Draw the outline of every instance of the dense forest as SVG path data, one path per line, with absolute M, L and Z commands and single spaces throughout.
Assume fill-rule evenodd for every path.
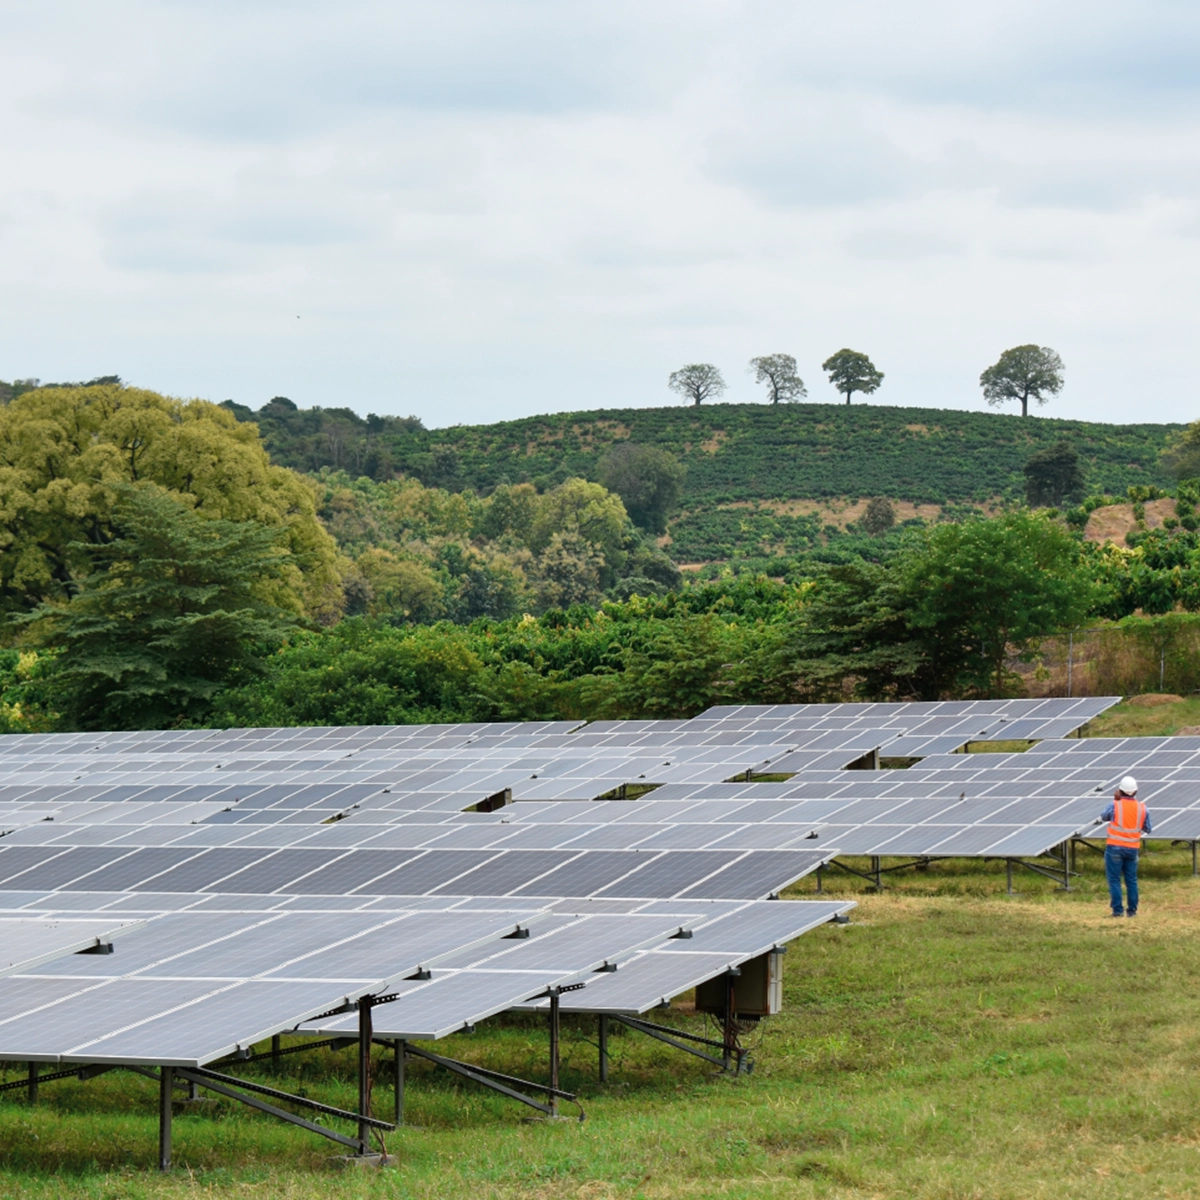
M 998 695 L 1018 692 L 1046 637 L 1101 621 L 1190 630 L 1200 606 L 1200 433 L 1155 426 L 1112 427 L 972 414 L 809 405 L 641 411 L 543 418 L 482 429 L 424 431 L 416 421 L 357 416 L 350 410 L 300 410 L 278 397 L 257 414 L 199 400 L 178 401 L 107 378 L 83 384 L 0 385 L 0 729 L 5 730 L 211 724 L 355 723 L 560 716 L 690 715 L 715 702 Z M 814 512 L 776 512 L 761 499 L 768 478 L 781 501 L 836 495 L 858 501 L 852 520 L 832 526 Z M 1085 528 L 1116 499 L 1128 502 L 1129 531 L 1119 545 L 1084 537 Z M 941 507 L 906 519 L 899 506 L 935 496 Z

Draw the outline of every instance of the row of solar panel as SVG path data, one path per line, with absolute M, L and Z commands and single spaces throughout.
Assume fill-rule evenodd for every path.
M 264 894 L 289 891 L 340 896 L 362 893 L 384 896 L 457 894 L 562 897 L 607 897 L 761 899 L 816 868 L 829 855 L 805 850 L 751 851 L 726 850 L 668 851 L 420 850 L 218 849 L 12 846 L 0 849 L 0 888 L 7 891 L 46 890 L 201 892 Z

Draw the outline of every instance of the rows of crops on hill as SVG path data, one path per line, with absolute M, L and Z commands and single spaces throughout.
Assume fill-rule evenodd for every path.
M 1019 496 L 1023 487 L 1022 468 L 1031 454 L 1066 438 L 1081 458 L 1089 491 L 1122 494 L 1130 484 L 1165 485 L 1158 458 L 1167 434 L 1178 426 L 1141 424 L 1117 425 L 978 412 L 857 405 L 802 404 L 777 406 L 729 404 L 682 408 L 621 409 L 543 415 L 495 424 L 424 430 L 416 419 L 358 418 L 350 409 L 301 409 L 280 400 L 256 412 L 230 405 L 240 420 L 258 420 L 273 459 L 301 469 L 338 468 L 383 478 L 400 472 L 450 490 L 487 490 L 501 483 L 534 482 L 541 491 L 574 476 L 594 479 L 599 458 L 616 442 L 627 440 L 660 447 L 678 455 L 687 466 L 684 509 L 758 499 L 811 499 L 881 495 L 916 503 L 978 503 L 994 497 Z
M 661 447 L 678 455 L 688 467 L 684 506 L 762 499 L 884 495 L 917 503 L 974 502 L 1022 492 L 1022 467 L 1032 453 L 1066 437 L 1082 459 L 1089 490 L 1122 492 L 1131 484 L 1165 484 L 1158 457 L 1171 426 L 1145 424 L 1116 426 L 1074 421 L 928 409 L 801 404 L 788 406 L 716 405 L 707 408 L 622 410 L 542 416 L 491 425 L 416 432 L 394 439 L 394 459 L 402 467 L 407 457 L 444 447 L 453 450 L 460 483 L 479 488 L 528 479 L 542 486 L 572 475 L 591 476 L 600 457 L 614 441 L 626 439 Z

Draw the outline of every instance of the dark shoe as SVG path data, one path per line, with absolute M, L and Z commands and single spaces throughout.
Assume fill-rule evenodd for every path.
M 1126 916 L 1130 918 L 1136 917 L 1137 913 L 1135 909 L 1126 913 Z
M 1110 917 L 1117 918 L 1122 918 L 1124 915 L 1124 913 L 1115 911 L 1108 914 Z

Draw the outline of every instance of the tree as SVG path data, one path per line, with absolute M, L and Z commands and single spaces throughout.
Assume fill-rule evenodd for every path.
M 1032 399 L 1039 405 L 1044 405 L 1062 390 L 1064 365 L 1058 354 L 1051 348 L 1028 344 L 1005 350 L 995 364 L 984 371 L 980 377 L 980 384 L 988 404 L 995 408 L 1014 400 L 1020 401 L 1023 417 L 1028 415 L 1028 403 Z
M 823 362 L 822 368 L 828 375 L 835 388 L 846 396 L 846 403 L 850 405 L 853 392 L 859 392 L 868 395 L 876 392 L 884 378 L 884 374 L 878 370 L 865 354 L 844 348 Z
M 1060 508 L 1066 503 L 1078 503 L 1084 495 L 1085 483 L 1079 464 L 1078 454 L 1070 443 L 1065 439 L 1032 455 L 1024 466 L 1026 501 L 1032 507 L 1047 507 Z
M 748 370 L 755 372 L 755 383 L 767 383 L 771 404 L 777 404 L 781 402 L 796 402 L 808 395 L 806 389 L 797 372 L 797 365 L 794 357 L 786 354 L 772 354 L 751 359 Z
M 1064 528 L 1045 517 L 1016 511 L 993 519 L 979 519 L 936 527 L 926 534 L 923 547 L 907 556 L 902 565 L 905 621 L 923 643 L 926 658 L 949 690 L 1003 696 L 1010 688 L 1008 665 L 1011 656 L 1027 661 L 1037 640 L 1083 622 L 1098 595 L 1082 566 L 1080 546 Z
M 1160 456 L 1160 460 L 1164 468 L 1178 480 L 1200 478 L 1200 421 L 1189 424 L 1185 429 L 1174 432 L 1170 435 Z
M 684 397 L 691 399 L 697 406 L 707 399 L 719 397 L 726 391 L 726 384 L 718 368 L 711 364 L 689 364 L 670 374 L 668 385 L 669 389 Z
M 82 387 L 43 387 L 18 396 L 0 409 L 0 612 L 28 612 L 42 602 L 65 603 L 80 579 L 94 568 L 86 548 L 103 546 L 114 538 L 113 512 L 127 486 L 155 482 L 204 518 L 256 523 L 277 528 L 288 551 L 287 568 L 310 613 L 326 619 L 340 611 L 341 595 L 334 542 L 316 517 L 313 484 L 289 470 L 272 465 L 253 424 L 240 424 L 229 410 L 201 400 L 182 401 L 113 383 Z
M 444 589 L 426 564 L 400 558 L 384 549 L 372 547 L 359 556 L 355 564 L 363 585 L 359 588 L 363 611 L 370 616 L 384 616 L 403 621 L 422 622 L 434 620 L 444 612 Z
M 542 497 L 530 533 L 528 545 L 537 557 L 544 553 L 556 533 L 576 535 L 603 559 L 604 569 L 601 574 L 600 588 L 610 586 L 627 558 L 624 543 L 628 517 L 621 499 L 598 484 L 575 478 L 568 480 Z
M 43 604 L 26 619 L 40 644 L 60 650 L 51 682 L 67 725 L 80 729 L 159 728 L 203 716 L 216 690 L 237 675 L 256 674 L 262 654 L 279 644 L 300 619 L 301 600 L 288 585 L 289 556 L 282 546 L 282 531 L 251 521 L 207 520 L 161 488 L 149 484 L 141 488 L 124 487 L 112 517 L 114 538 L 106 544 L 84 548 L 93 570 L 78 583 L 75 595 L 65 605 Z
M 612 447 L 598 465 L 599 480 L 608 490 L 620 496 L 631 519 L 637 525 L 655 534 L 666 532 L 668 514 L 678 505 L 686 470 L 673 455 L 659 448 L 623 442 Z
M 875 497 L 868 504 L 860 523 L 865 532 L 874 536 L 882 533 L 891 528 L 895 525 L 895 510 L 889 499 L 882 497 Z

